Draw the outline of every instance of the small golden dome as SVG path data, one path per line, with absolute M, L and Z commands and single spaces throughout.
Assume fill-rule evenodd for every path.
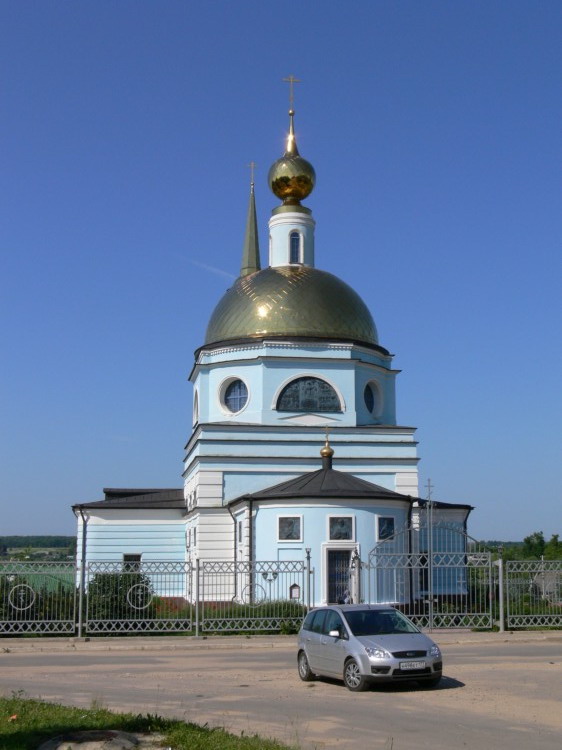
M 309 162 L 300 156 L 285 155 L 276 161 L 269 170 L 268 179 L 269 185 L 273 193 L 283 201 L 285 205 L 298 204 L 312 192 L 316 179 L 315 170 Z
M 290 127 L 284 156 L 274 162 L 268 173 L 268 183 L 273 193 L 282 200 L 285 205 L 297 205 L 312 192 L 316 179 L 315 171 L 310 162 L 300 156 L 297 146 L 294 131 L 294 112 L 291 108 L 289 112 L 290 118 Z
M 326 438 L 326 442 L 325 444 L 320 451 L 320 453 L 321 457 L 325 458 L 326 457 L 333 457 L 334 453 L 334 451 L 329 444 L 328 439 L 329 438 Z

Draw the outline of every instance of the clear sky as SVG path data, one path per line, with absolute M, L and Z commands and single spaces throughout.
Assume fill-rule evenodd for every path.
M 212 309 L 239 270 L 247 203 L 250 160 L 257 161 L 256 194 L 263 257 L 269 216 L 277 201 L 266 187 L 267 169 L 280 154 L 287 126 L 287 74 L 297 75 L 296 126 L 300 151 L 316 168 L 318 184 L 308 203 L 317 219 L 316 264 L 349 282 L 366 301 L 377 323 L 381 344 L 397 355 L 399 423 L 418 426 L 421 485 L 431 476 L 435 499 L 475 505 L 468 530 L 479 539 L 517 539 L 531 532 L 562 533 L 560 252 L 562 241 L 562 3 L 557 0 L 393 0 L 274 2 L 270 0 L 204 3 L 184 0 L 0 1 L 0 121 L 1 499 L 0 534 L 75 533 L 71 504 L 101 499 L 103 486 L 181 486 L 183 447 L 190 432 L 191 386 L 186 380 Z

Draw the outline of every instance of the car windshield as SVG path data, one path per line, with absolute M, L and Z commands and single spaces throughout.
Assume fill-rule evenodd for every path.
M 415 633 L 420 632 L 410 621 L 399 612 L 395 610 L 353 610 L 349 611 L 345 611 L 344 615 L 354 636 L 364 636 L 390 634 Z

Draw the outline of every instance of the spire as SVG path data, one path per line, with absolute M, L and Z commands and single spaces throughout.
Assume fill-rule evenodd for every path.
M 286 145 L 285 156 L 299 156 L 299 153 L 296 141 L 294 130 L 294 110 L 290 108 L 289 113 L 290 121 L 289 132 Z
M 299 156 L 299 152 L 297 147 L 294 130 L 294 84 L 301 82 L 292 75 L 291 75 L 283 79 L 283 81 L 289 83 L 289 118 L 290 116 L 289 132 L 286 145 L 285 156 Z
M 259 247 L 259 243 L 256 212 L 254 188 L 254 172 L 255 162 L 250 162 L 251 174 L 250 197 L 249 201 L 241 267 L 240 276 L 243 277 L 253 273 L 261 269 Z

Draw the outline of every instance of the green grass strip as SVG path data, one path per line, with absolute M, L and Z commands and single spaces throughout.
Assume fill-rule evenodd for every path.
M 40 744 L 59 735 L 74 731 L 99 729 L 147 733 L 154 732 L 164 736 L 164 744 L 176 750 L 287 750 L 288 745 L 256 736 L 237 736 L 226 731 L 164 718 L 154 715 L 140 715 L 113 713 L 103 708 L 94 707 L 90 709 L 75 708 L 26 698 L 19 693 L 7 698 L 0 697 L 0 750 L 36 750 Z

